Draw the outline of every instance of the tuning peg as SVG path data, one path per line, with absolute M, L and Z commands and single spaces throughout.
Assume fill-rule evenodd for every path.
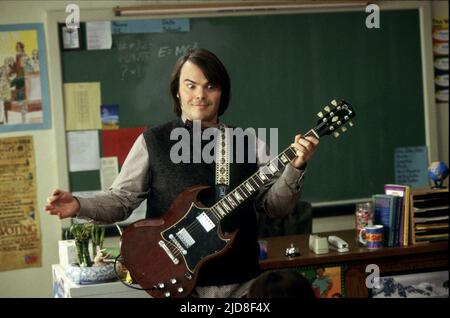
M 348 123 L 350 127 L 353 127 L 354 126 L 353 122 L 349 121 Z
M 341 130 L 344 134 L 347 130 L 348 129 L 344 126 L 343 127 L 342 125 Z
M 325 115 L 321 112 L 320 112 L 316 115 L 320 118 L 323 118 L 324 116 Z
M 338 138 L 340 136 L 339 132 L 335 131 L 333 134 L 335 138 Z
M 337 106 L 337 104 L 338 104 L 336 100 L 332 100 L 331 103 L 333 106 Z
M 329 106 L 325 106 L 324 110 L 327 112 L 330 112 L 331 110 Z

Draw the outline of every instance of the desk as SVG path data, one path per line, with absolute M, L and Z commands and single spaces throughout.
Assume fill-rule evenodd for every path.
M 58 264 L 52 265 L 53 279 L 53 297 L 56 298 L 148 298 L 150 297 L 145 291 L 132 289 L 123 285 L 121 282 L 116 281 L 112 282 L 84 285 L 75 284 L 65 273 L 64 267 Z
M 319 236 L 337 235 L 349 243 L 349 252 L 339 253 L 332 250 L 328 253 L 318 255 L 309 250 L 308 243 L 309 235 L 298 235 L 264 238 L 267 242 L 267 259 L 260 261 L 261 269 L 268 270 L 323 265 L 334 265 L 341 264 L 346 266 L 344 277 L 346 296 L 354 298 L 367 298 L 370 292 L 365 285 L 366 273 L 366 265 L 375 264 L 379 266 L 381 276 L 388 274 L 405 274 L 411 271 L 428 271 L 441 270 L 448 267 L 448 242 L 446 241 L 403 247 L 395 247 L 372 250 L 359 246 L 355 239 L 355 230 L 329 233 L 320 233 Z M 284 257 L 285 250 L 292 242 L 300 251 L 301 255 L 293 258 Z

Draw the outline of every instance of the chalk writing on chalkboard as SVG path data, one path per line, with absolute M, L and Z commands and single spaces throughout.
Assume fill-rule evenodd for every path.
M 183 43 L 175 45 L 164 45 L 154 46 L 149 41 L 145 41 L 145 39 L 123 38 L 114 39 L 118 49 L 118 55 L 117 60 L 120 70 L 120 80 L 127 80 L 131 78 L 141 78 L 144 74 L 143 69 L 152 60 L 174 56 L 177 58 L 182 55 L 188 50 L 194 48 L 198 48 L 198 42 L 187 43 Z
M 198 44 L 199 43 L 195 42 L 194 43 L 185 45 L 178 45 L 174 47 L 167 46 L 163 46 L 159 47 L 158 52 L 158 56 L 159 58 L 163 58 L 168 56 L 173 55 L 176 57 L 178 57 L 183 54 L 189 49 L 198 48 Z

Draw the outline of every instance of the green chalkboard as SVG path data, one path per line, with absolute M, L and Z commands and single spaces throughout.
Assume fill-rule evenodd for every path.
M 294 14 L 228 17 L 191 18 L 189 32 L 172 32 L 113 35 L 113 46 L 111 50 L 91 51 L 83 50 L 62 52 L 64 83 L 101 81 L 102 104 L 120 104 L 120 127 L 154 126 L 174 118 L 168 92 L 168 81 L 174 62 L 186 47 L 204 47 L 216 53 L 226 65 L 232 80 L 232 99 L 228 110 L 221 120 L 234 126 L 278 129 L 278 146 L 280 151 L 290 144 L 297 132 L 305 132 L 315 125 L 316 115 L 332 98 L 343 98 L 352 104 L 356 111 L 355 126 L 339 139 L 323 138 L 319 148 L 308 168 L 303 198 L 314 203 L 363 198 L 383 191 L 383 184 L 394 182 L 394 151 L 396 147 L 425 145 L 425 138 L 420 31 L 418 10 L 382 11 L 380 28 L 368 29 L 365 24 L 366 14 L 362 12 Z M 72 191 L 92 190 L 98 187 L 98 172 L 70 173 Z

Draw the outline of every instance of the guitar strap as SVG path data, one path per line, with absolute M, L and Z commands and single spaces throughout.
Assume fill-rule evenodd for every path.
M 219 199 L 223 198 L 227 193 L 229 189 L 230 181 L 230 151 L 229 146 L 230 148 L 229 138 L 230 140 L 229 131 L 225 125 L 221 123 L 218 128 L 219 130 L 219 137 L 217 141 L 216 154 L 216 171 L 215 176 L 216 194 L 216 198 Z

